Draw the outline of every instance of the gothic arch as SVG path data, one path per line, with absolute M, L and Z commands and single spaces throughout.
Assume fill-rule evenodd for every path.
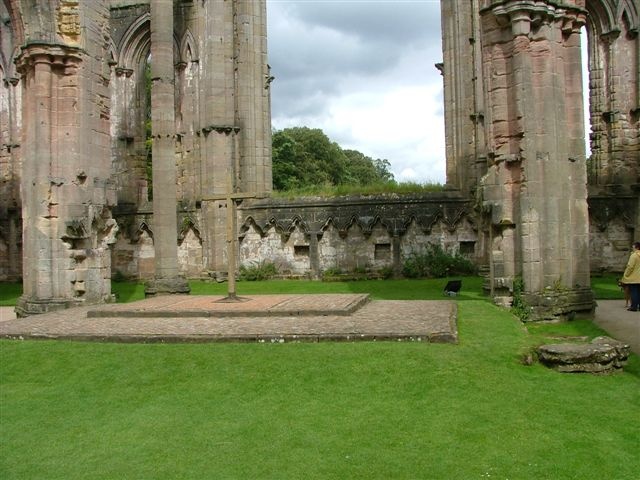
M 197 48 L 197 44 L 193 35 L 189 29 L 187 29 L 183 36 L 180 46 L 180 60 L 183 62 L 188 62 L 199 61 L 199 54 Z
M 589 95 L 591 132 L 590 139 L 592 156 L 588 164 L 589 182 L 593 187 L 615 183 L 627 184 L 636 182 L 640 173 L 637 166 L 637 153 L 619 138 L 633 136 L 634 126 L 640 116 L 640 69 L 638 58 L 640 43 L 638 36 L 640 18 L 638 3 L 633 0 L 586 0 L 589 78 L 590 90 L 584 93 Z
M 589 14 L 588 18 L 588 22 L 597 36 L 619 30 L 622 23 L 625 18 L 629 24 L 631 30 L 635 29 L 636 34 L 638 33 L 639 21 L 639 8 L 634 0 L 620 0 L 618 3 L 613 0 L 587 0 L 586 4 L 586 8 Z
M 123 36 L 118 49 L 119 55 L 119 67 L 132 70 L 137 70 L 146 60 L 149 55 L 150 50 L 151 34 L 150 30 L 151 20 L 149 13 L 145 13 L 137 18 L 129 27 Z M 174 65 L 178 60 L 181 47 L 174 33 L 173 37 L 174 45 Z
M 19 45 L 23 42 L 23 32 L 22 17 L 15 14 L 15 8 L 9 0 L 5 0 L 0 5 L 0 14 L 2 17 L 0 20 L 3 24 L 0 33 L 0 61 L 4 74 L 2 79 L 6 80 L 19 77 L 16 71 L 14 60 L 20 53 Z
M 119 67 L 136 71 L 139 65 L 145 61 L 149 53 L 151 36 L 150 33 L 150 13 L 145 13 L 136 19 L 129 27 L 123 36 L 118 49 Z
M 26 43 L 32 43 L 43 42 L 55 44 L 59 43 L 58 31 L 56 17 L 56 13 L 58 6 L 58 0 L 46 0 L 37 2 L 33 1 L 28 2 L 20 0 L 3 0 L 3 3 L 8 13 L 15 38 L 15 45 L 23 45 Z
M 10 22 L 12 35 L 13 35 L 14 45 L 20 45 L 24 43 L 24 28 L 22 20 L 22 16 L 18 13 L 18 5 L 17 7 L 18 0 L 3 0 L 2 4 L 6 10 L 9 21 Z

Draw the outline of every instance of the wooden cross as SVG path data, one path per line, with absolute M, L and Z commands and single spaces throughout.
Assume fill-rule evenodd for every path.
M 247 299 L 237 296 L 236 289 L 235 268 L 237 264 L 236 240 L 235 236 L 236 226 L 236 201 L 247 198 L 255 198 L 259 195 L 255 193 L 240 193 L 234 192 L 233 182 L 231 172 L 228 173 L 227 180 L 227 193 L 222 195 L 216 195 L 207 198 L 203 198 L 202 201 L 213 201 L 226 200 L 227 204 L 226 233 L 228 277 L 228 292 L 227 297 L 218 301 L 230 303 L 246 301 Z

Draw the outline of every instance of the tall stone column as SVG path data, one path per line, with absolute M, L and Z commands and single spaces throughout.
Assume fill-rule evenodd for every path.
M 202 202 L 201 216 L 202 222 L 204 263 L 209 273 L 224 278 L 228 268 L 226 249 L 226 209 L 230 206 L 223 200 L 211 200 L 225 195 L 228 189 L 227 176 L 231 171 L 233 188 L 238 193 L 269 194 L 272 185 L 271 166 L 271 143 L 269 71 L 267 63 L 266 22 L 266 0 L 234 0 L 230 1 L 203 2 L 202 7 L 202 21 L 205 31 L 201 37 L 199 95 L 201 99 L 199 126 L 195 129 L 199 144 L 201 170 L 198 177 Z
M 5 73 L 0 93 L 0 135 L 2 143 L 0 147 L 0 176 L 2 184 L 0 186 L 0 236 L 3 236 L 7 249 L 5 258 L 0 259 L 0 263 L 4 263 L 5 272 L 0 272 L 0 276 L 3 280 L 16 281 L 21 278 L 21 250 L 22 238 L 20 226 L 21 217 L 20 212 L 20 190 L 19 186 L 21 162 L 21 117 L 20 113 L 21 97 L 20 93 L 22 86 L 16 76 L 12 76 L 0 69 L 0 74 Z
M 240 128 L 239 170 L 237 174 L 240 180 L 239 185 L 243 190 L 259 193 L 269 193 L 272 188 L 271 155 L 270 79 L 267 61 L 267 45 L 266 0 L 236 0 L 235 15 L 235 57 L 237 71 L 235 92 L 236 104 L 235 109 L 236 123 Z
M 55 255 L 54 238 L 56 231 L 57 215 L 51 215 L 50 209 L 56 208 L 56 201 L 52 196 L 50 179 L 51 153 L 51 118 L 52 82 L 51 61 L 45 50 L 37 51 L 33 48 L 22 55 L 23 88 L 30 93 L 24 96 L 24 116 L 28 119 L 40 119 L 36 121 L 28 121 L 23 130 L 24 140 L 24 161 L 22 170 L 23 230 L 23 295 L 19 307 L 30 313 L 36 309 L 34 302 L 56 303 L 64 301 L 54 296 L 53 259 Z M 39 199 L 51 199 L 44 203 Z M 46 306 L 41 309 L 46 312 Z
M 146 295 L 170 293 L 189 293 L 187 280 L 179 275 L 177 252 L 177 198 L 175 146 L 175 99 L 173 37 L 173 0 L 151 0 L 151 61 L 152 89 L 151 93 L 153 194 L 153 225 L 155 256 L 155 278 L 146 285 Z
M 527 1 L 506 1 L 494 2 L 487 0 L 481 12 L 483 25 L 483 58 L 487 75 L 487 97 L 492 108 L 488 116 L 487 134 L 492 162 L 483 182 L 484 205 L 492 211 L 492 227 L 500 236 L 500 241 L 494 242 L 492 261 L 501 255 L 503 278 L 493 278 L 494 286 L 512 285 L 516 277 L 522 278 L 526 300 L 531 308 L 532 319 L 550 319 L 567 316 L 583 311 L 591 312 L 594 307 L 589 278 L 587 192 L 581 93 L 580 41 L 579 34 L 586 13 L 577 0 L 559 7 L 555 2 Z
M 458 188 L 467 194 L 472 194 L 479 179 L 486 171 L 486 154 L 484 132 L 484 106 L 479 15 L 479 0 L 461 1 L 441 1 L 441 10 L 443 41 L 443 62 L 442 71 L 444 79 L 444 101 L 447 184 Z
M 70 45 L 33 42 L 23 47 L 17 65 L 22 76 L 23 94 L 23 114 L 22 145 L 23 157 L 21 182 L 23 234 L 23 293 L 16 308 L 17 314 L 24 316 L 68 307 L 84 303 L 97 303 L 111 300 L 110 287 L 110 247 L 117 229 L 109 211 L 113 200 L 108 169 L 108 105 L 105 94 L 97 85 L 104 86 L 97 50 L 84 50 Z M 95 3 L 96 23 L 106 17 L 106 9 L 100 10 Z M 93 95 L 88 95 L 89 85 L 93 85 Z
M 237 138 L 239 131 L 235 117 L 235 85 L 237 73 L 234 68 L 235 2 L 207 2 L 202 5 L 202 11 L 204 30 L 201 41 L 202 45 L 199 83 L 201 103 L 199 123 L 195 128 L 199 144 L 200 157 L 200 170 L 198 174 L 200 198 L 210 198 L 227 193 L 227 173 L 232 169 L 235 178 L 235 161 L 237 150 Z M 207 270 L 218 278 L 224 278 L 227 272 L 226 243 L 226 202 L 222 200 L 208 201 L 202 201 L 201 215 L 202 221 L 203 261 Z

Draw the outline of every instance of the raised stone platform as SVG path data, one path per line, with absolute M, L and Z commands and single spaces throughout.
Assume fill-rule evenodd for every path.
M 220 303 L 222 297 L 173 295 L 152 298 L 133 303 L 80 307 L 67 310 L 0 322 L 0 338 L 58 339 L 127 342 L 223 342 L 356 341 L 360 340 L 377 341 L 415 341 L 439 343 L 457 343 L 457 305 L 450 301 L 368 301 L 368 295 L 259 295 L 247 297 L 247 301 L 239 303 Z
M 150 298 L 130 304 L 104 305 L 89 310 L 86 315 L 91 318 L 120 317 L 167 317 L 171 318 L 212 317 L 220 318 L 249 316 L 253 317 L 276 316 L 305 316 L 350 315 L 366 303 L 370 297 L 366 294 L 328 294 L 286 295 L 263 295 L 248 297 L 241 297 L 238 302 L 228 301 L 225 297 L 197 296 L 182 295 L 178 296 L 163 296 Z
M 543 345 L 538 348 L 538 355 L 541 363 L 560 372 L 570 373 L 581 372 L 600 374 L 612 373 L 621 370 L 626 365 L 630 352 L 630 345 L 608 337 L 597 337 L 588 344 L 574 344 L 570 343 Z

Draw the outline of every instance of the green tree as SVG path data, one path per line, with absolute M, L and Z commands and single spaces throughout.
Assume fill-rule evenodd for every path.
M 348 157 L 348 172 L 352 182 L 361 185 L 369 185 L 379 183 L 386 183 L 394 180 L 393 174 L 389 171 L 390 165 L 389 160 L 373 159 L 356 150 L 344 150 L 344 154 Z
M 355 150 L 343 150 L 337 143 L 330 140 L 322 130 L 305 127 L 294 127 L 273 132 L 273 180 L 274 188 L 281 191 L 320 185 L 326 185 L 335 186 L 349 184 L 364 185 L 393 181 L 393 176 L 389 170 L 390 164 L 388 160 L 373 159 Z

